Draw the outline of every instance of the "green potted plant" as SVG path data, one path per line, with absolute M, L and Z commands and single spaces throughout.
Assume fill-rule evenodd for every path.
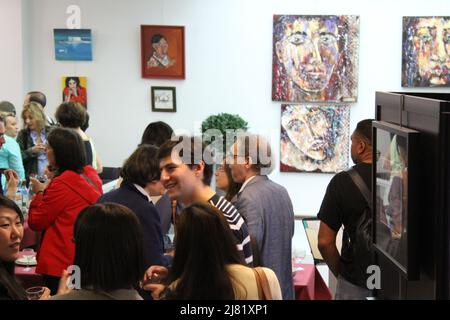
M 202 136 L 203 140 L 207 145 L 211 144 L 215 151 L 222 155 L 226 153 L 234 142 L 231 138 L 232 134 L 238 130 L 245 131 L 248 129 L 248 122 L 244 120 L 238 115 L 234 115 L 226 113 L 221 113 L 219 114 L 210 116 L 202 122 Z

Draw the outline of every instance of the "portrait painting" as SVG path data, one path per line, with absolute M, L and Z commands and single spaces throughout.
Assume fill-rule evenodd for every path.
M 281 172 L 312 172 L 333 173 L 342 171 L 348 167 L 349 143 L 349 129 L 350 107 L 346 106 L 326 105 L 328 106 L 308 105 L 282 105 L 281 110 L 280 166 Z
M 92 44 L 91 29 L 54 29 L 55 60 L 72 61 L 92 61 Z
M 402 65 L 402 87 L 450 87 L 450 76 L 449 72 L 450 66 L 450 17 L 403 17 L 403 42 Z
M 87 109 L 87 77 L 71 76 L 65 76 L 61 78 L 62 102 L 67 102 L 71 101 L 78 102 L 82 105 Z
M 184 26 L 169 26 L 147 25 L 141 25 L 141 69 L 143 78 L 181 79 L 185 78 L 184 43 Z
M 175 87 L 151 87 L 152 107 L 152 111 L 159 112 L 176 112 L 176 91 Z
M 311 15 L 273 15 L 273 59 L 272 82 L 272 101 L 299 102 L 353 102 L 357 101 L 358 77 L 359 20 L 359 16 Z

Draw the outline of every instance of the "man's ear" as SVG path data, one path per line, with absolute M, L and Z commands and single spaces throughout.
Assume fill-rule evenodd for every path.
M 193 169 L 196 177 L 203 177 L 204 167 L 205 169 L 205 164 L 203 160 L 201 160 L 198 164 L 194 165 Z
M 246 157 L 245 160 L 245 164 L 244 164 L 247 169 L 250 169 L 253 164 L 252 158 L 250 157 Z

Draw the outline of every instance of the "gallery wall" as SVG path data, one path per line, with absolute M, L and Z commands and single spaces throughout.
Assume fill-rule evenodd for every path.
M 24 86 L 17 85 L 15 90 L 23 91 L 10 98 L 15 102 L 21 101 L 27 90 L 40 90 L 46 93 L 48 100 L 47 112 L 52 115 L 61 101 L 61 77 L 71 75 L 86 76 L 88 85 L 88 108 L 91 118 L 89 133 L 95 140 L 96 146 L 105 166 L 119 166 L 138 144 L 143 130 L 149 122 L 161 120 L 169 123 L 172 127 L 190 132 L 198 131 L 201 122 L 210 115 L 225 112 L 239 115 L 249 122 L 250 130 L 269 136 L 277 158 L 277 165 L 270 177 L 287 188 L 293 200 L 295 213 L 299 215 L 316 215 L 332 174 L 302 173 L 280 173 L 278 164 L 281 103 L 271 101 L 272 51 L 272 14 L 315 14 L 360 15 L 359 83 L 358 101 L 351 106 L 351 131 L 359 120 L 374 117 L 375 91 L 418 91 L 401 88 L 402 15 L 450 15 L 448 0 L 408 1 L 381 0 L 376 2 L 319 0 L 314 1 L 276 0 L 54 0 L 21 0 L 24 16 L 21 20 L 23 29 L 23 72 Z M 186 80 L 153 80 L 141 78 L 140 24 L 157 25 L 185 25 Z M 81 27 L 92 29 L 93 49 L 93 61 L 79 62 L 56 61 L 54 55 L 53 28 L 66 28 L 66 9 L 71 3 L 81 7 Z M 177 113 L 151 113 L 150 86 L 175 86 L 177 94 Z M 419 89 L 421 91 L 450 92 L 450 89 Z M 7 58 L 14 62 L 20 59 L 14 56 Z M 17 43 L 14 48 L 21 49 Z

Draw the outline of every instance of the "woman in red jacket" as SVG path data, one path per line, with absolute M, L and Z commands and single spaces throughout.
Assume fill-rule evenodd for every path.
M 36 272 L 44 275 L 45 285 L 55 294 L 57 290 L 60 278 L 64 270 L 73 263 L 74 255 L 73 230 L 74 222 L 79 212 L 86 207 L 95 203 L 102 193 L 102 184 L 97 172 L 91 167 L 86 165 L 86 158 L 83 144 L 79 135 L 73 129 L 57 128 L 48 134 L 47 145 L 47 153 L 49 165 L 54 173 L 53 179 L 46 185 L 31 177 L 32 191 L 36 194 L 30 205 L 28 222 L 31 229 L 38 231 L 44 230 L 44 234 L 38 256 L 38 261 Z

